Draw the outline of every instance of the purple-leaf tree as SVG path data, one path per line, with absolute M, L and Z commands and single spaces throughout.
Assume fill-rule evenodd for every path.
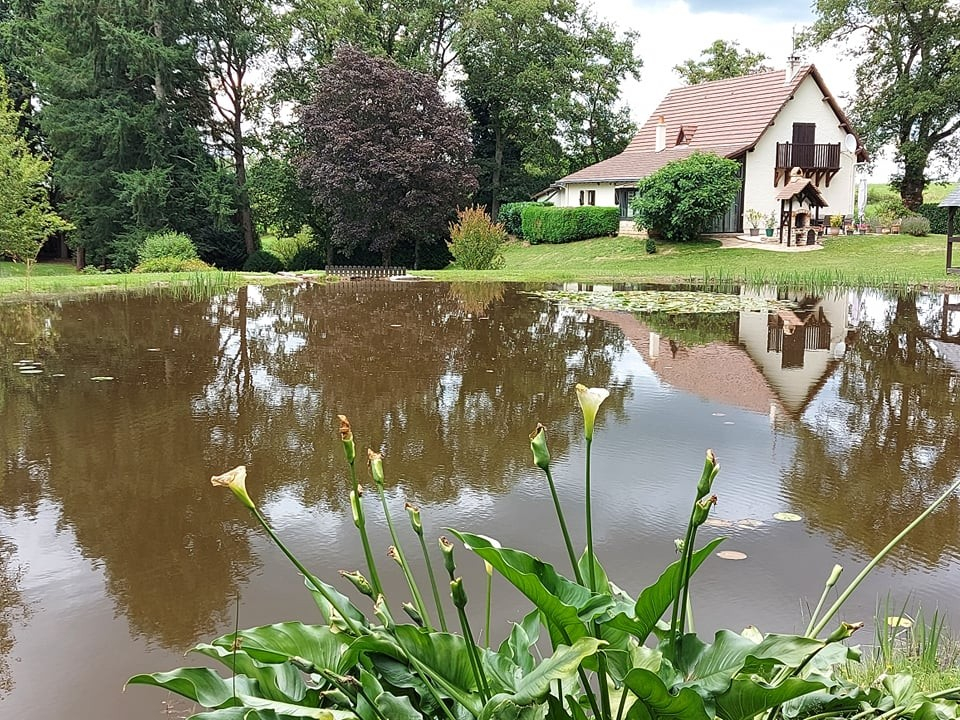
M 331 63 L 322 69 L 314 96 L 300 111 L 304 145 L 298 161 L 301 182 L 331 217 L 331 244 L 346 255 L 359 248 L 381 253 L 385 265 L 390 265 L 392 253 L 400 247 L 414 247 L 414 265 L 418 266 L 420 246 L 444 240 L 457 207 L 466 204 L 477 185 L 475 168 L 471 164 L 472 149 L 467 117 L 460 109 L 445 102 L 433 78 L 400 68 L 392 60 L 368 56 L 355 48 L 343 47 L 336 52 Z

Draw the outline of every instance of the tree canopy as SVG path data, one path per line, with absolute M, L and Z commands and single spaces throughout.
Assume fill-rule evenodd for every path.
M 465 204 L 476 187 L 475 171 L 470 162 L 472 148 L 465 112 L 445 102 L 433 78 L 402 68 L 389 59 L 373 57 L 349 46 L 337 50 L 332 62 L 321 71 L 314 97 L 301 108 L 300 119 L 305 142 L 298 160 L 301 180 L 329 215 L 334 246 L 347 253 L 359 248 L 379 252 L 386 266 L 397 248 L 415 248 L 415 256 L 422 246 L 442 240 L 458 206 Z
M 908 208 L 915 209 L 921 204 L 930 164 L 935 161 L 956 162 L 958 147 L 956 137 L 960 124 L 960 6 L 948 0 L 818 0 L 814 6 L 816 19 L 806 38 L 808 43 L 815 46 L 834 43 L 856 62 L 856 93 L 853 99 L 851 114 L 868 146 L 876 148 L 892 142 L 903 171 L 897 182 L 903 201 Z
M 767 71 L 772 69 L 764 63 L 769 59 L 765 54 L 754 52 L 748 49 L 740 50 L 738 41 L 729 42 L 718 39 L 700 53 L 700 60 L 688 59 L 680 65 L 674 66 L 673 70 L 688 84 L 692 85 L 704 82 L 730 78 Z

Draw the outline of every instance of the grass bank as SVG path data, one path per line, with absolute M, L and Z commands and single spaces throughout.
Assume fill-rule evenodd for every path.
M 722 248 L 720 240 L 705 240 L 693 243 L 661 243 L 656 254 L 647 254 L 644 249 L 644 239 L 633 236 L 603 238 L 562 245 L 526 246 L 512 242 L 504 251 L 505 267 L 494 271 L 467 271 L 454 269 L 418 272 L 443 280 L 627 282 L 632 281 L 722 281 L 755 283 L 901 287 L 921 286 L 956 287 L 960 278 L 945 273 L 945 237 L 939 234 L 919 238 L 903 235 L 828 236 L 822 249 L 808 252 L 780 252 L 749 248 Z
M 270 274 L 214 271 L 199 273 L 107 273 L 86 274 L 77 272 L 72 265 L 63 263 L 40 263 L 34 266 L 29 277 L 24 274 L 24 265 L 0 261 L 0 299 L 11 299 L 77 295 L 91 293 L 147 291 L 166 288 L 175 291 L 215 292 L 247 284 L 266 285 L 289 282 L 289 278 Z

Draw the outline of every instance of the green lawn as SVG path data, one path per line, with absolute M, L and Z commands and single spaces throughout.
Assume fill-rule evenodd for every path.
M 444 270 L 419 272 L 442 280 L 558 281 L 710 280 L 782 283 L 840 284 L 864 286 L 915 285 L 956 286 L 958 278 L 945 273 L 945 239 L 943 235 L 918 238 L 901 234 L 827 237 L 823 250 L 790 253 L 748 248 L 742 249 L 722 248 L 719 240 L 707 240 L 695 243 L 661 244 L 656 255 L 645 254 L 643 239 L 633 236 L 603 238 L 562 245 L 523 246 L 519 243 L 510 243 L 504 254 L 506 262 L 504 269 L 493 271 Z

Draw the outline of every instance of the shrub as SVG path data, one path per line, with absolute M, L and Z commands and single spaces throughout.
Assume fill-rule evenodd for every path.
M 935 204 L 923 204 L 917 209 L 919 214 L 929 220 L 930 224 L 930 231 L 936 234 L 946 234 L 948 222 L 948 209 Z
M 696 240 L 710 220 L 727 209 L 735 198 L 740 188 L 740 166 L 737 162 L 706 153 L 695 153 L 689 157 L 669 163 L 653 174 L 640 180 L 632 205 L 637 225 L 660 234 L 665 240 L 684 241 Z
M 925 217 L 921 215 L 911 215 L 903 218 L 901 224 L 901 233 L 918 237 L 930 234 L 931 225 L 930 221 Z
M 891 225 L 897 220 L 906 216 L 910 215 L 910 212 L 899 197 L 890 197 L 876 204 L 876 211 L 879 221 L 884 225 Z
M 472 270 L 496 269 L 503 266 L 504 261 L 501 252 L 502 246 L 507 238 L 507 233 L 502 224 L 493 222 L 484 209 L 477 206 L 458 210 L 458 222 L 450 224 L 450 238 L 449 249 L 459 267 Z
M 619 209 L 615 207 L 584 206 L 580 207 L 555 207 L 538 205 L 522 208 L 523 236 L 532 244 L 544 243 L 559 244 L 599 237 L 616 235 L 619 229 Z
M 652 238 L 648 238 L 645 243 L 645 250 L 647 254 L 655 254 L 657 250 L 655 240 Z
M 183 259 L 167 256 L 162 257 L 151 258 L 141 261 L 133 270 L 133 272 L 140 273 L 165 273 L 188 272 L 201 272 L 215 269 L 197 258 L 189 259 Z
M 506 232 L 520 239 L 524 238 L 522 227 L 522 210 L 526 207 L 535 206 L 544 207 L 548 204 L 532 201 L 504 203 L 499 209 L 498 220 L 503 226 Z
M 137 256 L 140 263 L 149 260 L 160 258 L 174 258 L 182 260 L 193 260 L 198 259 L 197 249 L 192 240 L 185 234 L 170 230 L 149 234 L 139 249 Z
M 257 272 L 276 273 L 285 270 L 284 265 L 281 259 L 271 252 L 262 248 L 248 257 L 243 266 L 243 270 L 247 272 Z

